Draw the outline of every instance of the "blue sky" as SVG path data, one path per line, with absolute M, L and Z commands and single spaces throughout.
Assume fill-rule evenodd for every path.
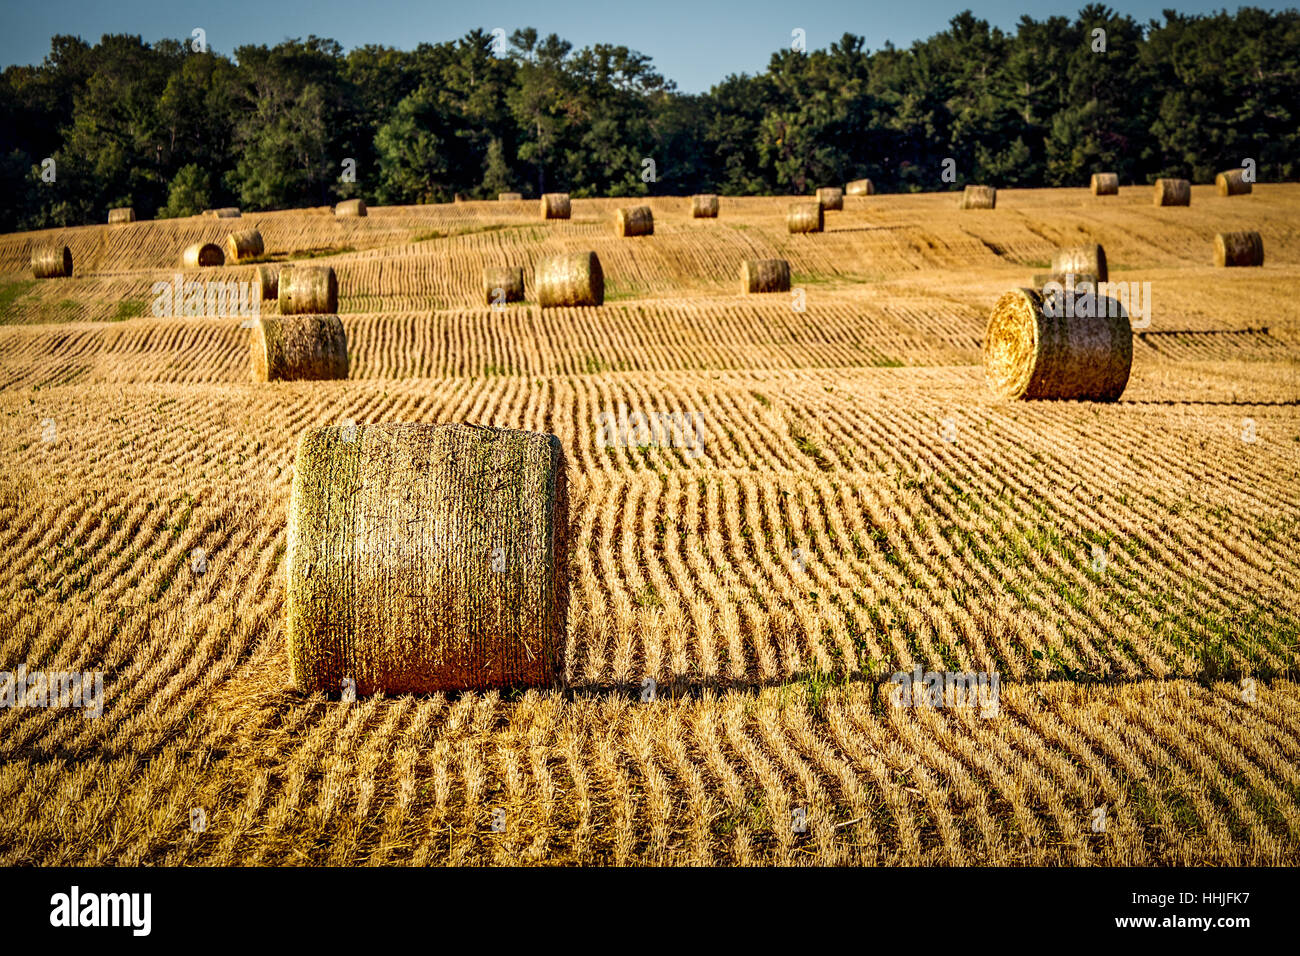
M 56 33 L 76 34 L 93 43 L 105 32 L 139 34 L 148 42 L 164 37 L 188 37 L 195 27 L 205 28 L 211 48 L 229 54 L 238 44 L 275 42 L 312 33 L 337 40 L 347 49 L 372 42 L 407 49 L 421 43 L 456 39 L 475 27 L 513 29 L 532 25 L 543 35 L 554 32 L 580 47 L 599 42 L 623 44 L 651 56 L 658 70 L 688 92 L 702 91 L 730 73 L 762 71 L 773 51 L 788 45 L 794 28 L 805 30 L 809 49 L 824 47 L 847 31 L 865 37 L 868 48 L 877 49 L 890 39 L 899 47 L 942 30 L 953 15 L 967 8 L 996 25 L 1010 30 L 1023 13 L 1040 19 L 1053 14 L 1074 16 L 1084 0 L 917 0 L 890 4 L 860 0 L 653 0 L 486 0 L 456 3 L 422 0 L 318 0 L 292 5 L 269 0 L 219 0 L 196 3 L 165 0 L 0 0 L 0 65 L 39 63 L 49 51 L 49 38 Z M 1111 6 L 1144 22 L 1170 6 L 1184 13 L 1209 12 L 1225 5 L 1198 0 L 1131 0 Z

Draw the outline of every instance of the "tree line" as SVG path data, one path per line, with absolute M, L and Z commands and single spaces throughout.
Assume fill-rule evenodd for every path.
M 326 204 L 355 195 L 377 203 L 445 202 L 457 195 L 492 199 L 501 191 L 623 196 L 717 192 L 727 195 L 797 193 L 866 176 L 882 191 L 933 190 L 980 182 L 1001 186 L 1082 185 L 1093 171 L 1116 171 L 1124 184 L 1172 175 L 1205 182 L 1217 171 L 1254 158 L 1260 180 L 1293 179 L 1300 168 L 1300 12 L 1244 8 L 1202 17 L 1169 12 L 1145 25 L 1096 3 L 1069 17 L 1022 18 L 1011 33 L 964 12 L 946 30 L 901 50 L 889 44 L 872 53 L 849 32 L 822 50 L 775 52 L 763 74 L 729 75 L 704 94 L 682 94 L 642 53 L 603 43 L 577 50 L 560 37 L 522 28 L 506 39 L 477 29 L 459 40 L 402 50 L 369 44 L 344 53 L 338 42 L 313 36 L 272 46 L 239 46 L 229 58 L 190 38 L 146 43 L 139 36 L 107 35 L 93 46 L 74 36 L 53 36 L 50 54 L 40 66 L 10 66 L 0 74 L 0 231 L 104 221 L 108 208 L 132 204 L 141 217 L 175 217 L 226 204 L 259 210 Z

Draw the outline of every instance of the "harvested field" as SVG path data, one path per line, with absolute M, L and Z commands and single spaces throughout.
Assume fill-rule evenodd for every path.
M 103 716 L 35 707 L 0 709 L 0 864 L 1147 864 L 1300 863 L 1300 185 L 1260 184 L 1231 200 L 1195 184 L 1190 207 L 1154 208 L 1149 185 L 1097 199 L 1088 189 L 1000 190 L 995 210 L 963 214 L 951 192 L 847 202 L 819 234 L 788 234 L 789 197 L 722 198 L 720 219 L 695 219 L 684 197 L 650 198 L 655 234 L 622 242 L 609 227 L 621 199 L 572 199 L 571 219 L 540 222 L 536 201 L 369 208 L 366 217 L 336 217 L 332 208 L 89 226 L 0 238 L 0 670 L 103 671 Z M 352 702 L 290 688 L 285 626 L 287 519 L 296 443 L 309 427 L 348 422 L 462 422 L 556 434 L 568 462 L 570 598 L 560 684 L 522 691 L 365 697 Z M 1104 244 L 1112 282 L 1150 282 L 1150 325 L 1133 330 L 1132 375 L 1119 402 L 1002 402 L 985 387 L 981 348 L 992 303 L 1048 266 L 1057 247 Z M 346 381 L 250 383 L 249 334 L 237 316 L 153 315 L 153 284 L 172 282 L 181 248 L 256 228 L 276 263 L 333 267 L 349 357 Z M 605 305 L 540 309 L 534 293 L 502 310 L 484 306 L 485 267 L 534 268 L 544 257 L 595 250 L 605 274 Z M 914 670 L 1000 674 L 998 712 L 891 705 L 889 676 Z M 787 259 L 807 308 L 793 309 L 790 295 L 741 296 L 736 272 L 743 259 Z M 1216 270 L 1207 253 L 1217 232 L 1258 231 L 1269 249 L 1263 268 Z M 596 416 L 622 408 L 692 425 L 610 444 Z M 66 243 L 77 263 L 74 278 L 33 281 L 30 249 Z M 256 284 L 259 265 L 225 265 L 183 278 Z M 189 808 L 205 808 L 207 831 L 190 833 Z M 1108 807 L 1108 830 L 1089 827 L 1096 807 Z

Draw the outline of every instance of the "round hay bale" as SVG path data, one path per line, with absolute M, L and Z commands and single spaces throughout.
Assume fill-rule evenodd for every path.
M 816 198 L 824 210 L 831 211 L 841 211 L 843 208 L 843 189 L 839 187 L 823 187 L 816 190 Z
M 799 202 L 789 206 L 787 214 L 787 226 L 789 234 L 822 232 L 824 227 L 824 219 L 823 208 L 820 202 Z
M 503 202 L 515 202 L 522 201 L 523 197 L 521 193 L 517 192 L 501 192 L 498 197 L 498 201 Z
M 121 207 L 108 210 L 108 224 L 135 222 L 136 218 L 133 207 Z
M 569 306 L 599 306 L 603 304 L 604 290 L 603 271 L 597 254 L 593 251 L 555 255 L 539 261 L 536 267 L 534 284 L 539 304 L 542 308 Z
M 654 223 L 652 209 L 648 206 L 619 208 L 616 212 L 616 234 L 622 237 L 630 237 L 652 235 L 654 231 Z
M 1252 192 L 1252 184 L 1244 179 L 1245 169 L 1238 168 L 1224 171 L 1217 174 L 1215 179 L 1216 189 L 1219 196 L 1230 196 L 1248 194 Z
M 224 207 L 219 209 L 208 209 L 203 212 L 203 216 L 213 218 L 240 218 L 241 214 L 239 208 L 235 207 Z
M 1128 382 L 1132 358 L 1132 333 L 1128 316 L 1119 302 L 1105 297 L 1093 297 L 1094 307 L 1087 316 L 1065 316 L 1064 302 L 1050 303 L 1038 290 L 1014 289 L 1003 294 L 993 308 L 985 335 L 984 360 L 987 383 L 996 394 L 1009 399 L 1055 399 L 1112 401 L 1118 399 Z
M 845 188 L 846 195 L 853 196 L 868 196 L 874 194 L 874 188 L 871 179 L 860 179 L 848 183 Z
M 547 193 L 541 197 L 541 215 L 543 219 L 569 219 L 571 214 L 571 203 L 569 193 Z
M 719 200 L 717 194 L 698 194 L 691 197 L 691 212 L 692 218 L 717 218 L 719 210 Z
M 182 265 L 186 268 L 192 268 L 221 266 L 225 264 L 225 255 L 220 246 L 213 243 L 194 243 L 184 250 L 182 256 Z
M 1091 192 L 1095 195 L 1117 195 L 1119 184 L 1118 173 L 1094 173 L 1091 177 Z
M 1062 274 L 1072 273 L 1076 275 L 1087 274 L 1095 276 L 1101 281 L 1108 281 L 1108 272 L 1106 256 L 1103 247 L 1098 243 L 1059 248 L 1053 256 L 1051 267 L 1052 272 Z
M 749 259 L 743 261 L 740 272 L 742 294 L 789 292 L 791 285 L 791 274 L 789 262 L 783 259 Z
M 264 245 L 262 237 L 257 229 L 234 232 L 227 235 L 225 242 L 227 260 L 233 263 L 238 263 L 243 260 L 260 257 L 264 254 Z
M 256 271 L 257 279 L 260 289 L 260 299 L 265 300 L 278 299 L 278 286 L 279 266 L 266 264 L 257 266 Z
M 1190 206 L 1190 182 L 1184 179 L 1160 178 L 1155 181 L 1153 202 L 1155 206 Z
M 329 426 L 310 429 L 298 444 L 289 510 L 287 542 L 286 638 L 291 682 L 299 692 L 338 693 L 349 679 L 358 694 L 429 693 L 549 684 L 557 680 L 564 643 L 567 545 L 564 461 L 559 439 L 552 435 L 472 425 L 408 423 Z
M 1219 267 L 1241 267 L 1262 266 L 1264 262 L 1264 253 L 1261 235 L 1256 231 L 1241 231 L 1217 234 L 1215 238 L 1215 264 Z
M 523 268 L 514 266 L 494 267 L 484 267 L 483 278 L 486 304 L 491 305 L 523 301 L 525 292 L 523 272 Z
M 996 187 L 981 185 L 967 185 L 964 189 L 959 205 L 959 209 L 994 209 L 996 205 Z
M 338 288 L 336 276 L 332 266 L 300 266 L 281 268 L 277 284 L 277 292 L 280 315 L 303 314 L 333 314 L 338 312 Z
M 260 318 L 253 323 L 250 356 L 252 379 L 256 382 L 343 379 L 347 377 L 349 365 L 346 335 L 340 319 L 334 315 L 296 315 Z
M 46 245 L 33 248 L 30 259 L 30 263 L 35 279 L 62 277 L 71 277 L 73 269 L 73 262 L 70 250 L 66 245 Z
M 363 199 L 357 198 L 342 201 L 335 206 L 334 213 L 337 217 L 366 217 L 368 213 L 367 207 Z

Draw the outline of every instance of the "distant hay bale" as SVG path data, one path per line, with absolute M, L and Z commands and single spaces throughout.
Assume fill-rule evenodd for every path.
M 868 196 L 874 194 L 873 182 L 869 179 L 859 179 L 847 183 L 845 187 L 845 194 L 851 196 Z
M 654 231 L 654 221 L 651 207 L 641 206 L 619 208 L 616 212 L 616 234 L 622 237 L 630 237 L 652 235 Z
M 335 314 L 338 310 L 338 288 L 336 276 L 332 266 L 297 266 L 281 268 L 277 284 L 278 303 L 280 315 L 301 314 Z
M 1091 190 L 1094 195 L 1117 195 L 1119 184 L 1118 173 L 1094 173 L 1091 177 Z
M 1261 235 L 1256 231 L 1241 231 L 1217 234 L 1215 238 L 1215 264 L 1219 267 L 1241 267 L 1262 266 L 1264 262 L 1264 253 Z
M 235 207 L 224 207 L 217 209 L 212 209 L 204 210 L 203 216 L 211 218 L 240 218 L 241 214 L 239 208 Z
M 120 207 L 108 210 L 108 224 L 135 222 L 136 218 L 133 207 Z
M 994 209 L 996 205 L 996 187 L 981 185 L 967 185 L 964 189 L 959 205 L 959 209 Z
M 1160 178 L 1155 181 L 1153 202 L 1155 206 L 1190 206 L 1190 182 L 1184 179 Z
M 226 259 L 233 263 L 238 263 L 244 260 L 260 257 L 264 254 L 264 244 L 260 231 L 254 229 L 235 232 L 228 234 L 225 241 L 226 251 Z
M 278 286 L 279 266 L 265 264 L 257 266 L 256 272 L 262 300 L 278 299 Z
M 523 197 L 521 193 L 517 192 L 503 192 L 498 194 L 498 201 L 503 202 L 515 202 L 522 201 Z
M 346 379 L 349 366 L 346 335 L 340 320 L 336 315 L 292 315 L 260 318 L 254 322 L 250 351 L 252 379 L 258 382 L 281 381 Z
M 1215 181 L 1218 196 L 1230 196 L 1248 194 L 1252 192 L 1252 184 L 1244 179 L 1245 169 L 1238 168 L 1224 171 L 1217 174 Z
M 1086 284 L 1090 284 L 1095 288 L 1099 280 L 1095 274 L 1087 273 L 1076 273 L 1052 272 L 1048 273 L 1035 274 L 1033 278 L 1034 287 L 1041 290 L 1045 286 L 1053 282 L 1061 285 L 1063 289 L 1068 288 L 1071 282 L 1076 289 Z
M 342 201 L 337 204 L 334 209 L 334 214 L 338 217 L 366 217 L 368 213 L 367 207 L 363 199 L 357 198 Z
M 541 197 L 541 214 L 543 219 L 569 219 L 571 214 L 571 203 L 569 193 L 547 193 Z
M 30 259 L 30 264 L 34 275 L 37 279 L 61 277 L 71 277 L 73 269 L 73 262 L 70 250 L 66 245 L 47 245 L 33 248 Z
M 719 200 L 717 194 L 698 194 L 691 197 L 691 214 L 693 218 L 717 218 L 719 210 Z
M 514 266 L 496 267 L 484 267 L 483 274 L 485 297 L 487 305 L 523 301 L 525 292 L 523 272 L 523 268 Z
M 843 207 L 843 199 L 844 193 L 842 187 L 823 187 L 816 190 L 816 197 L 824 210 L 831 211 L 841 211 Z
M 988 385 L 996 394 L 1009 399 L 1053 399 L 1115 401 L 1122 393 L 1129 379 L 1132 357 L 1132 333 L 1127 313 L 1116 299 L 1095 296 L 1091 315 L 1066 317 L 1062 302 L 1055 302 L 1055 316 L 1041 292 L 1029 289 L 1013 289 L 1003 294 L 992 309 L 984 341 L 984 363 Z
M 539 261 L 536 267 L 534 285 L 539 305 L 543 308 L 569 306 L 599 306 L 603 304 L 604 292 L 604 280 L 602 267 L 596 253 L 592 251 L 556 255 Z
M 220 246 L 213 243 L 196 243 L 189 246 L 183 251 L 182 260 L 182 265 L 187 268 L 192 268 L 221 266 L 225 264 L 225 255 Z
M 1089 274 L 1095 276 L 1101 281 L 1108 281 L 1108 272 L 1106 256 L 1103 247 L 1096 243 L 1075 246 L 1063 247 L 1056 251 L 1052 260 L 1051 269 L 1053 273 Z
M 387 423 L 317 427 L 307 432 L 298 444 L 289 509 L 287 548 L 286 639 L 291 684 L 301 693 L 340 693 L 346 679 L 358 694 L 434 693 L 549 684 L 557 680 L 564 643 L 567 541 L 563 452 L 554 435 L 464 424 Z
M 799 202 L 789 206 L 787 214 L 787 226 L 789 234 L 822 232 L 824 227 L 824 217 L 823 208 L 820 202 Z
M 749 259 L 743 261 L 740 272 L 742 294 L 789 292 L 791 285 L 791 275 L 789 261 L 782 259 Z

